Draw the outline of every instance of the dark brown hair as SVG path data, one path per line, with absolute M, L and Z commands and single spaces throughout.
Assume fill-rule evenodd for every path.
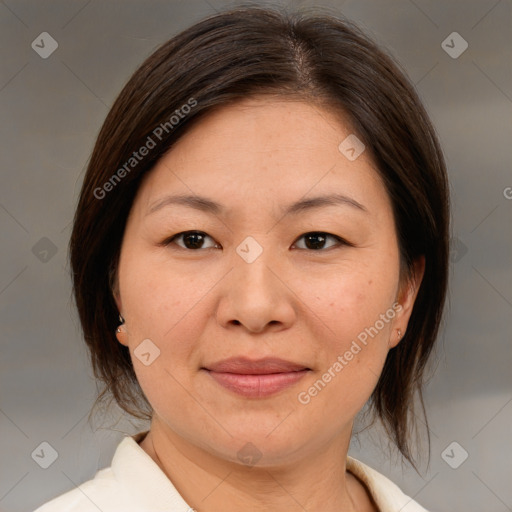
M 75 300 L 96 379 L 104 385 L 94 406 L 106 398 L 114 399 L 123 410 L 140 419 L 150 419 L 152 410 L 136 379 L 128 349 L 116 340 L 115 331 L 120 321 L 112 291 L 126 220 L 143 177 L 183 134 L 207 112 L 252 95 L 266 94 L 306 101 L 348 117 L 357 136 L 364 143 L 379 171 L 392 202 L 403 270 L 406 276 L 420 254 L 425 256 L 425 271 L 404 339 L 389 352 L 380 378 L 370 400 L 370 405 L 405 458 L 414 464 L 410 444 L 414 398 L 419 395 L 423 415 L 425 411 L 422 395 L 424 371 L 439 330 L 447 287 L 449 226 L 448 190 L 445 163 L 435 132 L 418 96 L 398 64 L 355 25 L 341 17 L 323 13 L 291 12 L 255 7 L 242 7 L 211 16 L 193 25 L 160 46 L 136 71 L 116 99 L 100 131 L 88 165 L 75 215 L 70 244 L 70 254 Z M 144 157 L 135 158 L 134 152 L 149 144 L 150 137 L 154 144 Z

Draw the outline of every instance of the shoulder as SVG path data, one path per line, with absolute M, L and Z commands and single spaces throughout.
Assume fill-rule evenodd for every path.
M 37 508 L 34 512 L 96 512 L 100 511 L 105 512 L 121 510 L 125 512 L 131 512 L 135 504 L 131 491 L 124 480 L 119 475 L 118 464 L 130 464 L 130 446 L 136 442 L 130 437 L 126 437 L 118 444 L 111 466 L 98 470 L 93 478 L 58 496 Z
M 113 478 L 111 468 L 106 468 L 97 472 L 93 479 L 81 484 L 77 487 L 49 501 L 38 508 L 33 512 L 98 512 L 98 509 L 107 511 L 112 504 L 111 499 L 119 491 L 117 481 Z
M 182 512 L 191 510 L 190 508 L 167 477 L 159 467 L 141 447 L 138 443 L 147 432 L 143 432 L 133 436 L 126 436 L 119 444 L 116 450 L 110 467 L 99 470 L 93 478 L 65 493 L 44 504 L 33 512 L 99 512 L 138 512 L 146 510 Z
M 348 456 L 347 461 L 347 469 L 364 483 L 378 507 L 380 512 L 429 512 L 411 498 L 402 492 L 398 486 L 382 474 L 358 460 Z

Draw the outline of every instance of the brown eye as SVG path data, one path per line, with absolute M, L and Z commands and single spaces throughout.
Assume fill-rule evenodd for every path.
M 169 245 L 179 239 L 182 239 L 182 244 L 176 244 L 182 248 L 192 250 L 203 249 L 207 248 L 218 247 L 218 244 L 213 244 L 215 245 L 209 247 L 205 247 L 205 240 L 208 239 L 213 240 L 210 236 L 203 232 L 199 231 L 189 231 L 185 232 L 179 233 L 168 239 L 164 243 L 165 246 Z
M 298 247 L 301 249 L 307 249 L 317 251 L 324 249 L 326 249 L 326 241 L 329 239 L 335 240 L 337 243 L 327 246 L 328 249 L 337 245 L 350 245 L 339 237 L 334 235 L 323 232 L 311 232 L 305 234 L 300 237 L 300 239 L 304 239 L 305 243 L 305 247 Z

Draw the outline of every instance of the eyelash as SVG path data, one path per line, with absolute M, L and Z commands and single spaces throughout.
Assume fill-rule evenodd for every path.
M 336 235 L 331 234 L 326 232 L 318 231 L 313 231 L 302 234 L 297 240 L 298 240 L 308 235 L 326 235 L 326 238 L 332 238 L 338 241 L 338 247 L 345 246 L 354 247 L 354 245 L 346 240 Z M 176 239 L 182 237 L 186 235 L 195 234 L 205 235 L 213 240 L 214 239 L 204 232 L 196 230 L 191 230 L 187 231 L 181 232 L 169 237 L 159 244 L 161 246 L 167 247 L 173 243 Z M 332 246 L 325 249 L 306 249 L 301 248 L 298 250 L 307 250 L 313 252 L 325 252 L 329 249 L 335 248 L 337 246 Z M 196 249 L 191 249 L 184 247 L 178 246 L 179 248 L 184 250 L 196 252 L 202 250 L 202 248 Z M 215 247 L 209 247 L 206 249 L 212 249 Z M 298 242 L 294 242 L 294 246 L 295 244 Z

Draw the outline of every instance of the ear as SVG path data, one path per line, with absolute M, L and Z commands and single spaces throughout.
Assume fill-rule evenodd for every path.
M 126 328 L 122 325 L 118 327 L 119 331 L 116 330 L 116 337 L 119 343 L 123 345 L 128 347 L 128 341 L 127 337 Z
M 109 275 L 110 288 L 118 310 L 121 315 L 122 313 L 122 303 L 119 288 L 118 272 L 112 269 L 111 268 Z
M 425 267 L 425 258 L 423 255 L 418 258 L 414 262 L 411 274 L 400 286 L 397 298 L 397 302 L 401 306 L 395 317 L 393 325 L 393 332 L 389 344 L 389 348 L 394 348 L 405 334 L 417 295 L 419 289 L 424 275 Z M 399 329 L 401 333 L 401 337 L 397 335 Z
M 117 308 L 117 309 L 122 316 L 122 302 L 120 294 L 118 290 L 114 290 L 113 293 L 113 297 L 115 301 Z
M 117 272 L 113 279 L 111 289 L 118 311 L 122 316 L 122 302 L 119 290 L 117 275 Z M 128 346 L 126 327 L 124 324 L 120 324 L 116 329 L 116 337 L 119 342 L 123 345 Z
M 128 340 L 127 336 L 126 327 L 123 325 L 118 326 L 119 332 L 116 328 L 116 337 L 119 343 L 123 345 L 128 347 Z

